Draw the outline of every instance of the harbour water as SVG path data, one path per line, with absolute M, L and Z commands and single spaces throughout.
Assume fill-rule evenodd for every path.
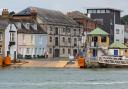
M 63 69 L 47 68 L 43 69 L 45 68 L 9 68 L 7 69 L 0 69 L 0 89 L 128 89 L 128 70 L 126 69 L 72 69 Z

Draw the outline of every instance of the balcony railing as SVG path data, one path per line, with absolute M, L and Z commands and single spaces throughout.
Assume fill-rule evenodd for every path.
M 102 56 L 98 58 L 98 62 L 101 63 L 105 64 L 109 64 L 122 65 L 128 65 L 128 58 L 119 57 L 109 56 Z

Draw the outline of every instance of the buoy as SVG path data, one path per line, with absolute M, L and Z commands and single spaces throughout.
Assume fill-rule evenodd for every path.
M 8 54 L 5 58 L 5 65 L 11 65 L 11 58 Z

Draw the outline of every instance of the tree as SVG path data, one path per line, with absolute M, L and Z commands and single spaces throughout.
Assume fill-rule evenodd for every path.
M 126 15 L 121 18 L 121 23 L 124 24 L 128 24 L 128 15 Z

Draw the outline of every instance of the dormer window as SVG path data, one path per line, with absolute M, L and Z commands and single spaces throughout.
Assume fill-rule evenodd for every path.
M 21 23 L 20 22 L 16 22 L 15 24 L 18 29 L 21 29 Z
M 35 23 L 31 24 L 32 28 L 35 30 L 37 30 L 37 24 L 33 24 Z
M 23 23 L 23 24 L 26 29 L 30 29 L 30 24 L 28 23 Z

